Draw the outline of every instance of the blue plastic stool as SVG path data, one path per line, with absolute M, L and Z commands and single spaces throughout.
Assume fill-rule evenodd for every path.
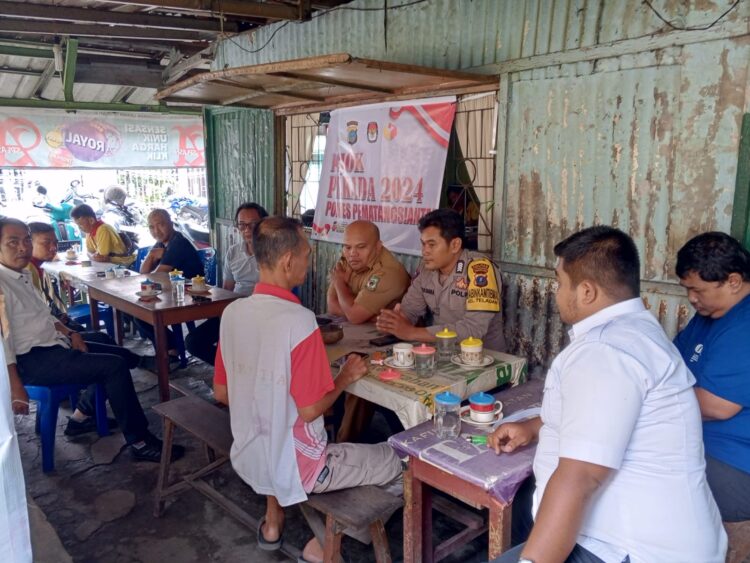
M 140 271 L 140 267 L 143 261 L 150 251 L 153 246 L 145 246 L 147 247 L 142 247 L 138 249 L 136 255 L 136 259 L 130 268 L 138 273 Z
M 200 249 L 198 252 L 204 267 L 205 282 L 209 285 L 215 285 L 216 283 L 217 266 L 216 261 L 216 252 L 214 248 L 210 247 L 208 248 Z
M 79 392 L 89 385 L 75 384 L 44 386 L 24 385 L 30 399 L 39 403 L 36 416 L 36 432 L 41 434 L 42 450 L 42 468 L 45 473 L 54 470 L 54 449 L 59 405 L 62 400 L 69 396 L 72 408 L 74 411 Z M 97 431 L 100 437 L 109 435 L 106 405 L 106 396 L 103 386 L 97 384 L 95 400 Z
M 90 308 L 89 304 L 82 303 L 69 307 L 66 314 L 73 320 L 85 326 L 89 330 L 94 331 L 98 331 L 100 327 L 95 327 L 91 326 L 91 321 Z M 113 312 L 111 307 L 99 302 L 98 307 L 99 318 L 104 322 L 106 331 L 109 336 L 115 338 Z

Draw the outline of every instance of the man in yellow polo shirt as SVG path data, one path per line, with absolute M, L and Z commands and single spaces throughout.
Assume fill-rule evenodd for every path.
M 98 219 L 93 209 L 88 204 L 80 204 L 71 211 L 71 216 L 82 232 L 86 234 L 85 242 L 87 251 L 93 261 L 102 262 L 110 262 L 127 266 L 133 263 L 135 255 L 129 252 L 121 237 L 113 227 Z

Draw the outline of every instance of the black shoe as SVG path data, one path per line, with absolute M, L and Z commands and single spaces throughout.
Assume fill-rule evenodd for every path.
M 139 361 L 138 367 L 142 369 L 147 370 L 158 375 L 157 361 L 155 356 L 142 356 Z M 170 355 L 168 359 L 168 369 L 170 373 L 181 367 L 181 361 L 179 357 Z
M 79 422 L 69 417 L 67 425 L 63 433 L 68 436 L 76 436 L 97 431 L 97 426 L 96 419 L 93 415 L 81 422 Z M 112 430 L 117 427 L 117 423 L 115 419 L 107 418 L 108 429 Z
M 130 448 L 132 457 L 137 461 L 147 461 L 157 463 L 161 462 L 162 444 L 161 440 L 155 439 L 147 441 L 143 446 L 137 447 L 132 444 Z M 173 445 L 171 449 L 171 455 L 170 460 L 175 461 L 183 457 L 185 452 L 185 447 L 178 445 Z

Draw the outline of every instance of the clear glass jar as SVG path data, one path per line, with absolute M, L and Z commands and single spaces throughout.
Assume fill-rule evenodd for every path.
M 434 419 L 433 417 L 434 428 L 437 434 L 441 439 L 456 438 L 460 435 L 461 427 L 460 408 L 461 398 L 454 394 L 446 391 L 435 396 L 434 405 Z
M 441 362 L 450 362 L 452 358 L 456 353 L 457 337 L 457 333 L 445 327 L 443 330 L 436 333 L 437 343 L 437 348 L 438 360 Z
M 423 344 L 413 348 L 413 352 L 415 360 L 415 371 L 418 377 L 429 378 L 434 374 L 436 349 L 432 347 Z

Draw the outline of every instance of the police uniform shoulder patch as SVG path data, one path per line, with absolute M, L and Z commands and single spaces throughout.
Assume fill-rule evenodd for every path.
M 365 286 L 366 289 L 370 291 L 375 291 L 377 287 L 380 280 L 380 276 L 374 275 L 372 275 L 368 280 Z
M 500 312 L 500 300 L 499 289 L 494 268 L 491 262 L 485 258 L 480 258 L 470 261 L 468 268 L 468 290 L 466 304 L 466 311 L 473 311 Z

